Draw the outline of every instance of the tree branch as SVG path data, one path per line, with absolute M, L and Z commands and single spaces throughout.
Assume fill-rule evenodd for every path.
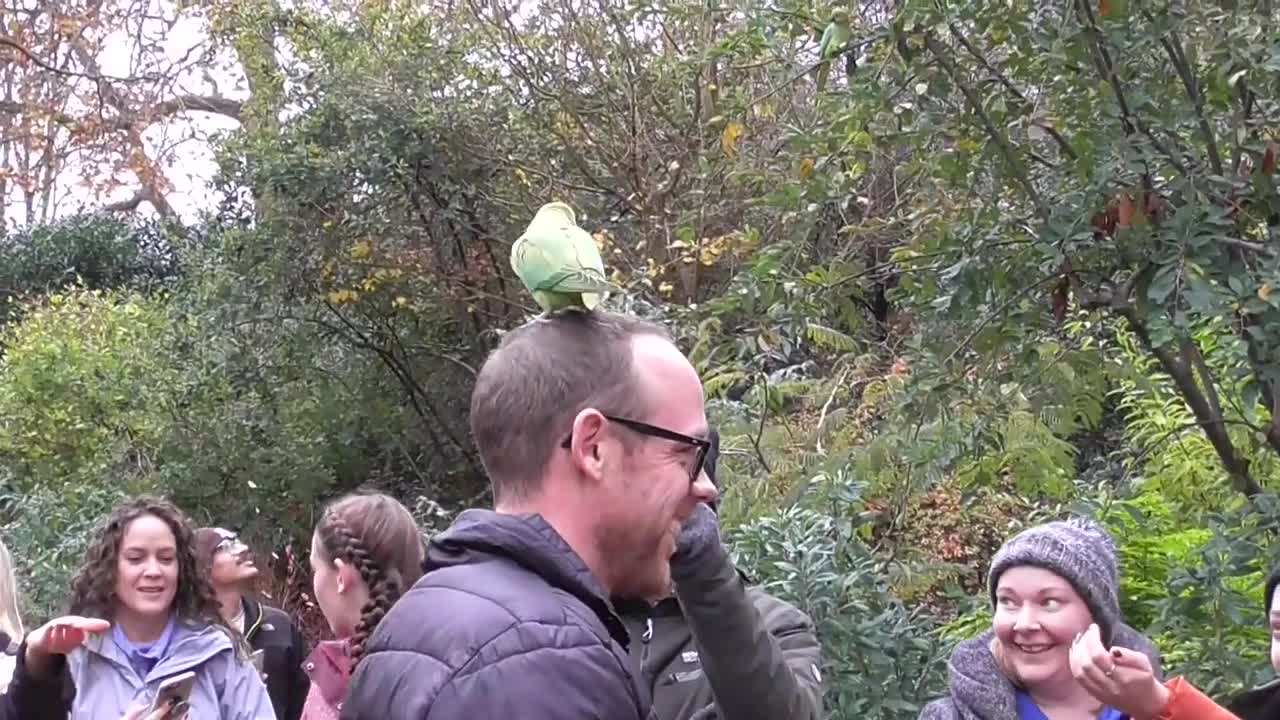
M 1217 175 L 1223 175 L 1223 166 L 1213 131 L 1204 113 L 1204 102 L 1193 69 L 1189 67 L 1180 41 L 1174 32 L 1170 31 L 1166 37 L 1162 37 L 1159 41 L 1169 57 L 1182 82 L 1185 89 L 1195 108 L 1200 131 L 1204 139 L 1211 166 Z M 1156 22 L 1150 11 L 1144 8 L 1142 12 L 1149 22 L 1154 26 Z
M 1112 87 L 1121 111 L 1121 121 L 1126 134 L 1131 136 L 1139 132 L 1148 138 L 1152 145 L 1184 176 L 1189 174 L 1185 164 L 1155 136 L 1154 132 L 1131 110 L 1111 57 L 1102 41 L 1102 34 L 1098 26 L 1091 6 L 1088 0 L 1076 0 L 1077 7 L 1087 23 L 1087 29 L 1094 41 L 1095 61 L 1099 71 Z M 1153 188 L 1149 164 L 1143 177 L 1144 188 L 1150 192 Z
M 0 35 L 0 46 L 6 46 L 13 49 L 30 60 L 33 64 L 46 71 L 67 77 L 74 77 L 86 79 L 97 82 L 154 82 L 160 78 L 155 75 L 143 75 L 132 77 L 109 76 L 94 72 L 85 72 L 60 68 L 50 64 L 38 56 L 32 51 L 11 37 Z
M 971 108 L 979 118 L 993 142 L 997 145 L 1005 159 L 1010 171 L 1022 186 L 1035 206 L 1037 214 L 1043 222 L 1047 222 L 1051 215 L 1051 211 L 1027 175 L 1026 168 L 1017 156 L 1009 140 L 997 127 L 986 111 L 975 91 L 961 78 L 957 66 L 946 56 L 947 50 L 932 34 L 925 32 L 924 37 L 927 47 L 963 93 Z
M 1226 429 L 1221 413 L 1215 413 L 1206 396 L 1197 385 L 1190 366 L 1182 361 L 1168 346 L 1157 346 L 1153 343 L 1147 327 L 1132 305 L 1124 304 L 1115 309 L 1124 318 L 1144 348 L 1159 361 L 1163 370 L 1170 376 L 1183 399 L 1188 404 L 1229 475 L 1233 486 L 1251 500 L 1264 491 L 1261 485 L 1252 477 L 1249 460 L 1238 453 Z
M 1003 74 L 996 69 L 986 58 L 963 34 L 955 21 L 950 21 L 949 26 L 952 36 L 998 81 L 1018 98 L 1025 105 L 1029 107 L 1033 105 L 1023 93 Z M 1041 125 L 1044 130 L 1055 140 L 1062 152 L 1073 160 L 1078 159 L 1078 155 L 1068 141 L 1054 127 Z
M 151 117 L 163 117 L 190 111 L 200 111 L 223 115 L 240 121 L 243 104 L 241 102 L 223 97 L 185 94 L 160 102 L 146 110 L 146 114 Z
M 131 212 L 136 210 L 141 203 L 148 199 L 147 197 L 148 193 L 144 189 L 136 192 L 130 198 L 104 205 L 102 209 L 107 212 Z

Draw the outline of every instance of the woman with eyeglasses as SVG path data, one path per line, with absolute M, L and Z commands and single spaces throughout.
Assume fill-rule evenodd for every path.
M 300 717 L 311 684 L 302 666 L 310 651 L 305 639 L 288 614 L 279 609 L 262 604 L 248 595 L 259 572 L 252 553 L 233 531 L 209 526 L 195 531 L 198 566 L 213 588 L 223 619 L 247 641 L 255 653 L 261 652 L 261 669 L 278 720 L 296 720 Z

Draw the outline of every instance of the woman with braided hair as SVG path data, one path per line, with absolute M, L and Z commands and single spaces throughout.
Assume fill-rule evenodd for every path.
M 326 507 L 313 534 L 311 557 L 314 595 L 337 640 L 319 643 L 303 665 L 312 682 L 303 710 L 302 720 L 337 720 L 349 680 L 362 655 L 365 643 L 388 610 L 420 577 L 423 558 L 421 535 L 411 514 L 403 505 L 385 494 L 349 494 Z

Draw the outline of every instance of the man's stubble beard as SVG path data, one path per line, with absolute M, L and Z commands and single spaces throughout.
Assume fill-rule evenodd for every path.
M 660 561 L 655 557 L 660 551 L 662 540 L 652 543 L 646 538 L 638 537 L 642 534 L 638 528 L 620 527 L 615 523 L 605 523 L 597 527 L 595 534 L 598 546 L 608 565 L 610 591 L 612 595 L 632 599 L 647 599 L 667 597 L 671 591 L 672 585 L 665 558 Z M 659 568 L 666 569 L 659 578 Z

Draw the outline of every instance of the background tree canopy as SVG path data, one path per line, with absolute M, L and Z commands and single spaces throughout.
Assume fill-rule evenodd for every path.
M 0 190 L 8 223 L 0 240 L 0 523 L 20 562 L 29 615 L 56 612 L 91 525 L 121 496 L 147 491 L 170 495 L 201 521 L 237 527 L 273 562 L 264 591 L 315 620 L 303 551 L 321 501 L 365 484 L 400 496 L 429 530 L 488 496 L 465 422 L 471 379 L 498 335 L 534 310 L 508 265 L 510 245 L 544 201 L 572 203 L 626 294 L 615 306 L 667 322 L 701 373 L 724 441 L 724 520 L 743 568 L 816 618 L 828 655 L 832 717 L 910 718 L 944 687 L 948 647 L 990 622 L 982 587 L 991 553 L 1019 528 L 1075 512 L 1099 517 L 1120 540 L 1126 617 L 1155 636 L 1169 669 L 1220 695 L 1268 676 L 1261 585 L 1275 557 L 1280 519 L 1280 204 L 1275 175 L 1280 144 L 1280 11 L 1270 2 L 866 0 L 849 8 L 853 33 L 817 94 L 818 40 L 835 5 L 787 0 L 541 0 L 537 3 L 223 0 L 152 4 L 70 0 L 0 10 Z M 214 199 L 185 216 L 176 209 L 179 149 L 195 143 L 215 162 Z M 177 38 L 191 47 L 175 59 L 164 44 Z

